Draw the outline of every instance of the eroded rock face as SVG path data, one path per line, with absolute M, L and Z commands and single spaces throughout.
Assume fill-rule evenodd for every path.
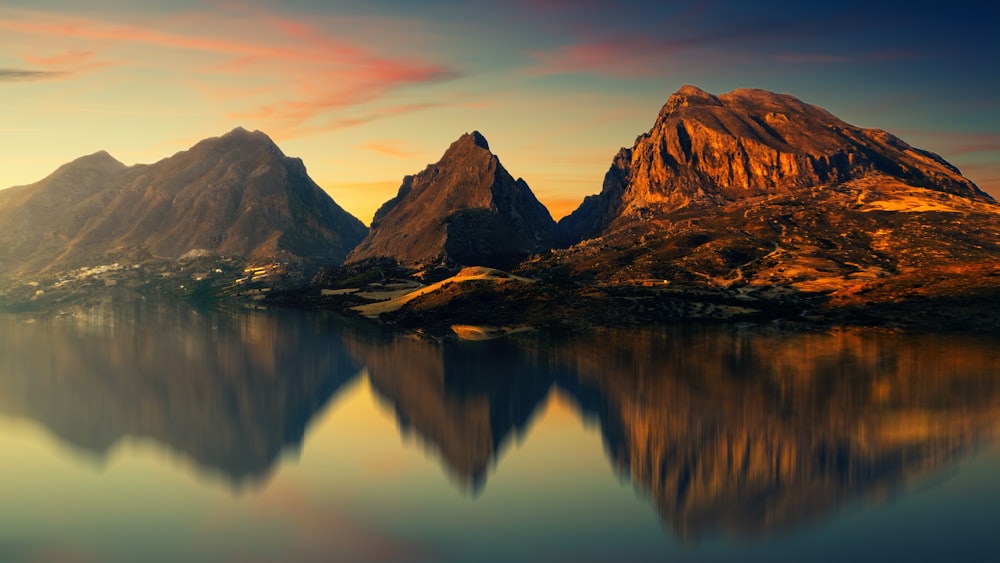
M 1000 206 L 939 156 L 913 147 L 884 131 L 858 128 L 791 96 L 756 90 L 738 90 L 717 96 L 687 85 L 668 99 L 651 130 L 615 157 L 600 194 L 586 198 L 580 207 L 558 224 L 566 245 L 576 245 L 523 266 L 528 275 L 560 268 L 569 275 L 607 285 L 644 286 L 669 283 L 675 289 L 712 287 L 787 303 L 804 310 L 802 298 L 827 295 L 832 306 L 871 313 L 871 304 L 897 303 L 916 296 L 941 302 L 990 292 L 990 300 L 996 297 L 994 280 L 1000 275 Z M 889 323 L 898 313 L 887 310 L 878 314 Z
M 599 235 L 618 219 L 648 209 L 676 209 L 695 204 L 723 204 L 757 196 L 774 195 L 839 184 L 866 177 L 881 176 L 901 181 L 908 185 L 985 201 L 992 199 L 938 155 L 912 147 L 885 131 L 854 127 L 820 108 L 803 102 L 791 96 L 753 89 L 739 89 L 717 97 L 693 86 L 685 86 L 669 97 L 650 131 L 638 137 L 633 147 L 619 152 L 605 178 L 601 194 L 588 198 L 579 209 L 559 223 L 570 243 Z
M 347 262 L 354 262 L 380 257 L 389 257 L 409 266 L 425 266 L 450 261 L 458 264 L 509 267 L 529 255 L 551 248 L 555 243 L 555 224 L 548 212 L 537 200 L 524 180 L 513 178 L 490 150 L 486 139 L 476 131 L 464 135 L 452 144 L 439 161 L 418 174 L 404 178 L 397 196 L 383 205 L 375 215 L 370 235 L 349 255 Z

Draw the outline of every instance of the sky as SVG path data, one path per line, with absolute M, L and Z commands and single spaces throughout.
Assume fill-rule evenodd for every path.
M 887 130 L 914 146 L 938 153 L 996 198 L 1000 194 L 1000 1 L 907 2 L 696 1 L 508 0 L 504 2 L 365 0 L 174 0 L 170 2 L 107 0 L 0 1 L 0 188 L 32 183 L 77 157 L 105 150 L 127 164 L 152 163 L 238 126 L 267 133 L 287 155 L 303 158 L 311 177 L 343 207 L 367 223 L 380 204 L 394 196 L 404 175 L 420 172 L 464 132 L 480 130 L 511 175 L 522 177 L 557 219 L 574 209 L 586 195 L 597 193 L 614 154 L 652 126 L 661 105 L 684 83 L 718 94 L 746 86 L 787 93 L 826 109 L 851 124 Z

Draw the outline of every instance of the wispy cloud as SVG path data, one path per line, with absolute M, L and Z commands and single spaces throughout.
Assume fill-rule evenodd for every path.
M 28 55 L 23 56 L 24 60 L 31 64 L 46 67 L 79 67 L 93 64 L 95 56 L 95 51 L 85 51 L 72 50 L 50 56 Z
M 0 68 L 0 82 L 20 82 L 50 80 L 64 78 L 70 74 L 65 71 L 58 71 L 38 70 L 22 69 Z
M 121 22 L 43 12 L 0 10 L 0 32 L 35 39 L 48 38 L 71 47 L 59 53 L 23 55 L 24 59 L 38 66 L 64 66 L 62 76 L 111 63 L 102 62 L 105 52 L 124 57 L 123 66 L 146 67 L 152 59 L 159 68 L 176 73 L 209 97 L 222 98 L 239 108 L 230 112 L 231 117 L 254 119 L 260 126 L 293 134 L 345 126 L 351 119 L 339 114 L 358 105 L 377 106 L 388 94 L 410 86 L 442 82 L 462 76 L 461 72 L 447 65 L 430 61 L 408 52 L 404 55 L 385 55 L 386 44 L 380 42 L 378 52 L 364 44 L 337 38 L 329 26 L 244 6 L 240 17 L 227 17 L 225 27 L 218 26 L 218 14 L 203 13 L 176 14 L 154 25 Z M 36 80 L 60 76 L 46 71 L 22 71 L 6 70 L 2 80 Z M 389 115 L 419 107 L 420 103 L 395 105 L 403 110 L 389 110 Z M 372 110 L 367 114 L 372 120 L 387 110 Z
M 413 156 L 415 152 L 405 149 L 403 141 L 395 139 L 388 139 L 386 140 L 372 140 L 364 143 L 359 146 L 360 149 L 373 152 L 391 157 L 404 159 Z
M 734 65 L 783 63 L 792 64 L 821 64 L 856 62 L 873 63 L 935 57 L 935 51 L 925 43 L 892 41 L 884 34 L 883 19 L 890 16 L 888 9 L 879 9 L 876 17 L 848 21 L 842 26 L 828 27 L 819 12 L 808 4 L 781 6 L 731 1 L 686 1 L 650 3 L 639 9 L 617 2 L 589 0 L 580 4 L 566 0 L 514 0 L 522 13 L 550 29 L 549 46 L 525 51 L 531 62 L 527 70 L 531 75 L 586 74 L 620 78 L 657 77 L 669 70 L 724 64 Z

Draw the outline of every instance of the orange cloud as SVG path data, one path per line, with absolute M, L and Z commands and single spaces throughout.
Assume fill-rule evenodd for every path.
M 256 13 L 227 19 L 225 28 L 218 25 L 218 14 L 192 13 L 166 18 L 155 27 L 116 23 L 75 16 L 56 15 L 51 13 L 0 10 L 0 33 L 74 42 L 74 48 L 57 55 L 24 55 L 26 61 L 46 67 L 62 66 L 71 72 L 93 67 L 100 51 L 114 51 L 137 57 L 135 46 L 179 55 L 156 57 L 156 64 L 192 77 L 185 81 L 209 96 L 229 100 L 256 98 L 256 108 L 231 111 L 230 117 L 256 119 L 261 127 L 297 134 L 349 125 L 352 118 L 337 115 L 341 110 L 358 105 L 375 105 L 389 93 L 413 85 L 451 80 L 461 75 L 457 70 L 408 55 L 396 57 L 374 52 L 365 46 L 335 38 L 330 30 L 309 23 L 268 13 Z M 407 104 L 388 110 L 371 110 L 362 121 L 427 106 L 423 104 Z M 41 79 L 42 74 L 9 75 L 8 80 Z M 147 61 L 134 60 L 130 66 L 143 66 Z M 165 26 L 183 24 L 183 30 L 169 29 Z M 201 56 L 191 68 L 191 56 Z
M 666 43 L 656 43 L 647 39 L 570 44 L 550 51 L 533 51 L 528 54 L 539 62 L 530 70 L 531 74 L 539 75 L 562 74 L 582 72 L 596 72 L 621 77 L 633 77 L 659 73 L 659 67 L 649 63 L 678 49 Z
M 62 71 L 43 71 L 28 69 L 20 69 L 0 68 L 0 82 L 20 82 L 44 80 L 49 80 L 67 77 L 69 73 Z
M 76 67 L 85 66 L 91 63 L 95 55 L 95 51 L 82 51 L 72 50 L 61 54 L 47 57 L 40 56 L 24 55 L 22 59 L 31 64 L 47 67 Z
M 374 140 L 366 142 L 359 146 L 361 149 L 396 158 L 408 158 L 417 153 L 406 150 L 402 147 L 403 141 L 392 139 L 394 140 Z

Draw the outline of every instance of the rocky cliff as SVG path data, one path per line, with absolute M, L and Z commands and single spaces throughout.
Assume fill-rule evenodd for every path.
M 892 322 L 935 301 L 958 322 L 968 315 L 951 307 L 956 298 L 972 305 L 985 292 L 990 303 L 1000 297 L 992 280 L 1000 278 L 1000 206 L 939 156 L 912 147 L 885 131 L 856 127 L 789 95 L 744 89 L 716 96 L 687 85 L 669 97 L 652 128 L 616 156 L 599 195 L 588 197 L 574 213 L 559 222 L 565 244 L 579 243 L 523 266 L 528 275 L 558 270 L 570 278 L 608 286 L 650 286 L 677 291 L 704 288 L 722 289 L 740 297 L 784 302 L 803 315 L 835 316 L 853 323 L 841 313 L 848 310 Z M 801 303 L 802 296 L 822 296 L 829 306 L 822 310 Z
M 374 216 L 370 235 L 348 256 L 347 263 L 388 256 L 407 266 L 422 267 L 446 263 L 510 267 L 529 255 L 551 248 L 555 243 L 555 224 L 545 207 L 539 203 L 524 180 L 513 178 L 490 150 L 486 139 L 476 131 L 463 135 L 450 146 L 439 161 L 418 174 L 404 178 L 397 196 L 383 205 Z
M 911 186 L 968 198 L 977 202 L 992 199 L 938 155 L 912 147 L 886 131 L 856 127 L 841 120 L 821 108 L 803 102 L 792 96 L 753 89 L 740 89 L 717 96 L 687 84 L 668 98 L 651 130 L 637 138 L 633 148 L 620 150 L 605 178 L 601 194 L 587 198 L 582 206 L 559 224 L 572 242 L 598 235 L 618 219 L 658 210 L 672 210 L 699 203 L 720 205 L 757 196 L 770 196 L 838 185 L 861 178 L 888 177 Z

